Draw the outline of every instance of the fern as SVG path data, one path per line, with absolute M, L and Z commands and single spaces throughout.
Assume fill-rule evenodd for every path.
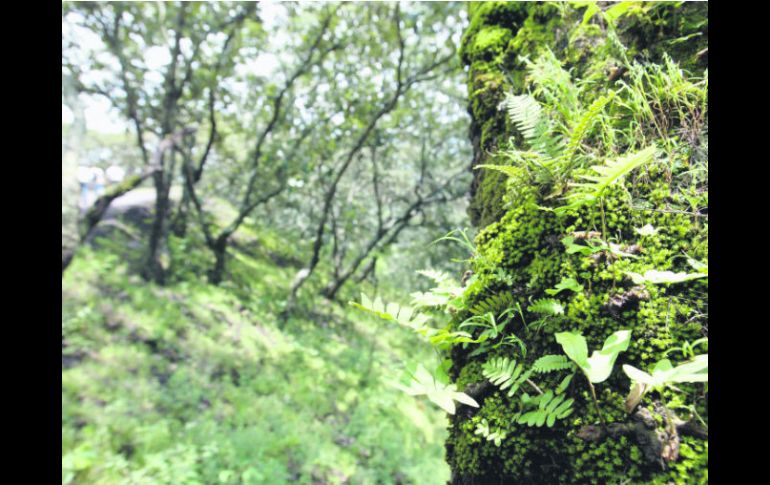
M 379 296 L 373 301 L 363 293 L 361 295 L 361 303 L 354 302 L 350 302 L 350 305 L 378 316 L 383 319 L 396 322 L 401 325 L 417 331 L 425 328 L 425 323 L 430 319 L 427 315 L 416 312 L 413 308 L 406 306 L 401 306 L 395 303 L 391 303 L 385 304 Z
M 519 388 L 531 375 L 531 371 L 524 371 L 524 367 L 513 360 L 503 357 L 499 357 L 487 361 L 482 367 L 482 374 L 501 390 L 510 389 L 507 394 L 510 397 L 514 395 Z
M 558 111 L 567 124 L 571 124 L 573 118 L 578 110 L 578 89 L 571 80 L 571 75 L 563 69 L 561 63 L 550 49 L 547 49 L 533 62 L 523 59 L 528 68 L 527 78 L 535 87 L 534 95 L 542 97 L 549 106 Z
M 536 313 L 541 315 L 552 316 L 564 314 L 564 306 L 558 300 L 549 298 L 542 298 L 534 301 L 527 309 L 528 312 Z
M 541 165 L 549 160 L 558 158 L 563 148 L 561 140 L 555 136 L 550 121 L 543 114 L 543 108 L 535 98 L 529 94 L 517 95 L 507 92 L 504 100 L 500 103 L 500 107 L 505 109 L 511 121 L 522 136 L 524 140 L 532 150 L 531 152 L 516 150 L 511 155 L 535 157 L 540 157 L 544 159 Z
M 589 182 L 574 184 L 575 190 L 565 198 L 571 201 L 568 205 L 557 208 L 554 212 L 561 213 L 585 205 L 595 203 L 609 186 L 636 168 L 652 160 L 655 153 L 655 147 L 649 147 L 641 151 L 613 160 L 607 161 L 605 165 L 598 165 L 591 168 L 599 175 L 581 176 Z
M 589 106 L 581 116 L 575 125 L 572 130 L 564 152 L 562 158 L 565 164 L 569 166 L 582 141 L 602 113 L 605 107 L 614 97 L 614 91 L 610 91 L 609 95 L 598 98 Z
M 407 368 L 403 379 L 407 383 L 396 383 L 395 386 L 412 396 L 425 395 L 434 403 L 450 414 L 454 414 L 456 409 L 454 400 L 473 407 L 479 407 L 479 405 L 473 398 L 462 392 L 457 392 L 455 384 L 451 384 L 445 383 L 432 374 L 420 363 L 415 369 Z
M 458 284 L 456 280 L 446 273 L 433 270 L 423 270 L 416 272 L 431 279 L 438 285 L 425 292 L 418 292 L 412 293 L 412 304 L 415 308 L 426 307 L 445 307 L 448 312 L 452 309 L 459 310 L 464 308 L 462 295 L 464 288 Z
M 565 290 L 570 290 L 576 293 L 582 292 L 583 286 L 577 282 L 574 278 L 563 277 L 561 281 L 552 289 L 546 289 L 545 293 L 552 296 L 557 294 Z
M 384 320 L 393 321 L 412 330 L 419 335 L 425 338 L 434 346 L 441 350 L 447 349 L 453 345 L 461 343 L 480 343 L 487 338 L 473 339 L 470 333 L 459 331 L 451 331 L 447 328 L 438 329 L 426 325 L 430 317 L 417 311 L 413 308 L 392 303 L 386 304 L 378 297 L 373 301 L 362 293 L 361 298 L 361 303 L 350 302 L 350 305 L 376 315 Z
M 547 373 L 560 370 L 573 369 L 574 366 L 565 355 L 545 355 L 536 360 L 533 364 L 532 368 L 533 372 L 540 373 Z
M 426 269 L 417 271 L 417 273 L 422 275 L 428 278 L 433 280 L 438 286 L 443 287 L 459 287 L 460 285 L 447 273 L 430 269 Z
M 507 432 L 501 429 L 491 430 L 488 423 L 486 419 L 482 419 L 481 422 L 477 423 L 476 428 L 474 434 L 483 436 L 488 441 L 494 442 L 495 446 L 499 447 L 503 439 L 507 437 Z
M 472 306 L 469 311 L 475 315 L 482 315 L 487 313 L 491 313 L 494 315 L 499 315 L 509 308 L 513 307 L 517 304 L 511 292 L 502 292 L 488 297 Z
M 545 423 L 548 427 L 552 427 L 557 419 L 563 419 L 571 414 L 573 410 L 572 406 L 574 399 L 565 397 L 564 395 L 555 395 L 550 389 L 543 394 L 527 400 L 527 405 L 537 405 L 537 409 L 522 414 L 518 419 L 518 424 L 525 424 L 528 426 L 536 426 L 541 427 Z
M 525 141 L 532 144 L 538 140 L 539 136 L 542 136 L 544 119 L 542 113 L 542 108 L 536 99 L 528 94 L 518 95 L 514 95 L 511 93 L 506 93 L 504 100 L 500 103 L 500 107 L 505 109 L 510 119 L 521 134 Z

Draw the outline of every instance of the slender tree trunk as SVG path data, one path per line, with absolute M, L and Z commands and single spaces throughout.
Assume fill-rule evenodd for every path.
M 179 204 L 171 223 L 171 232 L 177 237 L 181 238 L 185 237 L 186 233 L 190 201 L 190 195 L 189 190 L 185 187 L 183 191 L 182 199 Z
M 159 171 L 154 178 L 154 183 L 156 194 L 155 213 L 148 243 L 148 248 L 143 276 L 146 280 L 153 281 L 159 284 L 163 284 L 164 280 L 164 271 L 159 259 L 159 254 L 162 243 L 162 238 L 164 231 L 164 225 L 168 208 L 168 203 L 166 195 L 163 173 Z

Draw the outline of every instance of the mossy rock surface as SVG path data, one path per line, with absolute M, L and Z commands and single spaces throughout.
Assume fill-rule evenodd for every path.
M 535 333 L 519 327 L 513 330 L 526 341 L 526 357 L 507 345 L 482 355 L 471 355 L 473 346 L 453 348 L 451 373 L 460 390 L 484 381 L 481 365 L 491 357 L 508 356 L 530 365 L 541 355 L 562 353 L 553 333 L 567 331 L 581 332 L 587 338 L 589 353 L 602 347 L 603 341 L 618 329 L 632 330 L 632 341 L 627 351 L 621 354 L 609 379 L 596 385 L 598 404 L 607 423 L 630 423 L 623 405 L 631 383 L 620 367 L 624 364 L 647 370 L 664 356 L 683 363 L 684 357 L 670 349 L 708 335 L 708 278 L 673 284 L 634 284 L 626 273 L 651 270 L 693 273 L 690 261 L 708 262 L 708 179 L 687 186 L 680 181 L 689 178 L 698 157 L 704 158 L 700 140 L 686 134 L 691 119 L 671 115 L 659 141 L 654 134 L 646 141 L 675 147 L 669 160 L 658 160 L 632 172 L 602 193 L 601 205 L 588 205 L 557 213 L 547 209 L 560 205 L 525 169 L 511 176 L 489 170 L 475 170 L 469 216 L 481 230 L 476 239 L 478 254 L 472 265 L 474 276 L 465 293 L 467 308 L 500 295 L 510 294 L 523 305 L 539 298 L 557 297 L 566 310 Z M 446 456 L 453 473 L 452 484 L 708 483 L 708 439 L 680 433 L 676 459 L 651 461 L 647 447 L 632 435 L 610 436 L 595 442 L 582 437 L 587 426 L 600 423 L 585 377 L 577 373 L 565 393 L 575 400 L 572 414 L 549 428 L 514 424 L 517 407 L 513 399 L 493 386 L 479 399 L 480 409 L 461 407 L 451 420 Z M 585 106 L 609 89 L 620 90 L 627 77 L 612 72 L 621 63 L 600 14 L 584 22 L 586 7 L 534 3 L 490 2 L 469 5 L 470 24 L 463 38 L 461 56 L 468 70 L 469 111 L 472 117 L 473 164 L 506 164 L 501 152 L 521 144 L 521 135 L 498 107 L 506 93 L 527 93 L 525 58 L 534 59 L 546 48 L 553 52 L 576 83 L 592 83 L 581 101 Z M 701 75 L 707 70 L 708 10 L 707 3 L 664 3 L 637 7 L 619 17 L 614 30 L 630 62 L 664 63 L 667 55 L 686 73 Z M 633 253 L 633 257 L 616 257 L 605 251 L 592 255 L 566 253 L 563 237 L 590 231 L 600 232 L 603 239 Z M 708 423 L 707 395 L 702 385 L 684 385 L 698 415 Z M 508 432 L 500 447 L 474 433 L 481 419 Z M 678 399 L 672 391 L 648 394 L 640 405 L 655 414 L 656 405 Z M 583 285 L 583 291 L 563 291 L 554 296 L 545 293 L 567 277 Z M 541 377 L 542 386 L 555 387 L 564 374 Z M 571 181 L 591 172 L 583 167 L 572 174 Z M 656 229 L 654 236 L 640 230 L 648 224 Z M 454 316 L 457 324 L 470 315 L 467 311 Z

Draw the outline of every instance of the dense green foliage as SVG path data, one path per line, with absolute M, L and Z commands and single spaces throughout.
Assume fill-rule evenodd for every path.
M 293 318 L 278 328 L 279 301 L 285 298 L 293 268 L 276 266 L 275 260 L 296 258 L 295 251 L 285 246 L 278 235 L 245 230 L 237 234 L 238 251 L 231 267 L 236 281 L 223 289 L 191 278 L 163 287 L 143 284 L 124 261 L 127 256 L 123 240 L 114 239 L 97 251 L 86 250 L 63 279 L 62 336 L 62 483 L 163 484 L 394 483 L 442 484 L 449 478 L 442 454 L 446 428 L 439 411 L 396 390 L 389 382 L 400 373 L 400 361 L 431 362 L 431 354 L 400 329 L 382 326 L 373 320 L 347 317 L 348 309 L 317 300 L 314 315 Z

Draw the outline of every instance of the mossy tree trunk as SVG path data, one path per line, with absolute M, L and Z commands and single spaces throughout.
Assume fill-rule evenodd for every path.
M 473 263 L 474 281 L 465 292 L 467 306 L 510 295 L 524 307 L 566 278 L 578 280 L 584 288 L 581 292 L 564 291 L 556 295 L 566 310 L 537 333 L 522 326 L 513 330 L 527 345 L 526 357 L 506 346 L 479 356 L 459 346 L 452 351 L 452 378 L 481 404 L 480 408 L 461 407 L 451 420 L 446 456 L 452 470 L 451 485 L 499 483 L 563 484 L 584 483 L 708 483 L 708 428 L 672 421 L 675 417 L 662 407 L 674 394 L 648 393 L 632 416 L 622 406 L 631 383 L 619 367 L 626 363 L 647 371 L 665 355 L 680 363 L 686 358 L 667 350 L 707 335 L 707 278 L 669 285 L 649 285 L 644 291 L 630 283 L 623 273 L 648 269 L 692 272 L 686 258 L 707 262 L 707 149 L 700 142 L 707 133 L 706 111 L 696 108 L 675 115 L 671 106 L 653 107 L 654 116 L 649 126 L 637 126 L 640 136 L 638 143 L 629 137 L 615 149 L 616 156 L 654 144 L 668 155 L 607 188 L 599 204 L 558 214 L 541 208 L 561 206 L 572 185 L 542 187 L 527 166 L 517 167 L 519 177 L 490 170 L 474 170 L 469 217 L 481 231 L 476 240 L 479 256 Z M 665 66 L 668 56 L 693 78 L 707 77 L 708 3 L 632 3 L 623 7 L 600 1 L 595 15 L 587 14 L 586 6 L 527 2 L 476 2 L 469 4 L 470 24 L 462 39 L 461 57 L 468 68 L 468 87 L 474 167 L 480 164 L 515 165 L 505 151 L 525 146 L 522 136 L 499 106 L 506 93 L 525 94 L 532 88 L 526 66 L 549 48 L 578 87 L 580 105 L 587 106 L 603 94 L 624 95 L 624 85 L 632 83 L 627 70 L 654 63 Z M 620 357 L 609 379 L 596 385 L 596 403 L 583 376 L 573 378 L 565 393 L 575 399 L 573 414 L 551 426 L 531 427 L 514 422 L 519 406 L 483 378 L 480 367 L 490 357 L 507 356 L 529 365 L 541 355 L 563 353 L 554 338 L 554 332 L 576 331 L 587 337 L 589 350 L 599 349 L 610 334 L 621 329 L 632 330 L 632 345 Z M 634 252 L 634 256 L 617 258 L 607 251 L 588 256 L 566 253 L 562 238 L 591 231 L 599 234 L 602 240 Z M 579 145 L 587 162 L 567 179 L 571 183 L 590 173 L 589 166 L 604 163 L 609 155 Z M 499 446 L 473 433 L 481 419 L 508 434 Z M 694 395 L 699 417 L 707 421 L 707 394 Z M 608 124 L 629 115 L 619 103 L 607 117 Z M 657 229 L 657 236 L 642 236 L 638 230 L 648 224 Z M 706 171 L 705 180 L 691 178 L 696 163 Z M 466 311 L 455 316 L 456 323 L 471 315 Z M 608 424 L 603 428 L 595 403 Z

